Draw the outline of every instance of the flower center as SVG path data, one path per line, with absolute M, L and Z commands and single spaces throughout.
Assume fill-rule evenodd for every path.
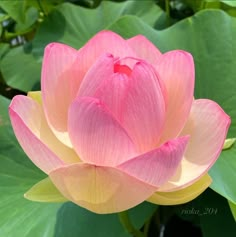
M 132 71 L 127 65 L 115 64 L 114 65 L 114 73 L 123 73 L 127 75 L 128 76 L 130 76 L 132 72 Z

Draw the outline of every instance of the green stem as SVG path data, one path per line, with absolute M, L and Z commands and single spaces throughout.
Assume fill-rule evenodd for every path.
M 145 235 L 140 231 L 134 228 L 134 226 L 132 224 L 127 211 L 123 211 L 123 212 L 118 213 L 120 221 L 123 226 L 127 231 L 129 233 L 133 236 L 136 237 L 145 237 Z
M 171 25 L 170 24 L 170 4 L 169 0 L 165 0 L 165 8 L 167 16 L 167 26 Z
M 144 227 L 144 235 L 145 237 L 148 236 L 149 228 L 151 224 L 152 217 L 150 218 L 145 222 Z

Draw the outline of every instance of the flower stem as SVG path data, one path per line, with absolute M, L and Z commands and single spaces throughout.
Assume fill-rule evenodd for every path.
M 127 211 L 123 211 L 123 212 L 118 213 L 119 218 L 121 223 L 123 226 L 127 231 L 129 233 L 134 237 L 145 237 L 145 235 L 140 231 L 136 229 L 135 228 L 132 224 Z

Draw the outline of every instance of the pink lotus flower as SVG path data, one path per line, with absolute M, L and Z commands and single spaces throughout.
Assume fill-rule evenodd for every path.
M 146 200 L 156 203 L 165 204 L 175 204 L 188 201 L 194 198 L 206 189 L 211 182 L 207 172 L 219 156 L 230 124 L 230 119 L 218 104 L 210 100 L 204 99 L 193 100 L 194 86 L 194 65 L 192 57 L 189 53 L 181 50 L 175 50 L 162 54 L 154 45 L 141 35 L 125 40 L 115 33 L 108 31 L 102 31 L 93 37 L 85 46 L 78 50 L 59 43 L 51 43 L 46 47 L 42 67 L 42 103 L 39 97 L 39 93 L 28 96 L 17 96 L 13 99 L 9 109 L 11 120 L 17 139 L 26 153 L 36 166 L 49 175 L 50 179 L 64 197 L 81 206 L 98 213 L 119 212 L 130 208 Z

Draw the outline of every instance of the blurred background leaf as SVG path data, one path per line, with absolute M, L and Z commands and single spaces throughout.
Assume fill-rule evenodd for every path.
M 55 229 L 55 237 L 66 237 L 64 236 L 73 237 L 81 236 L 88 237 L 94 236 L 101 237 L 109 236 L 116 237 L 127 237 L 131 235 L 126 232 L 120 222 L 117 214 L 113 214 L 101 215 L 90 212 L 72 203 L 65 203 L 60 209 L 57 215 L 57 221 Z M 158 206 L 148 203 L 144 203 L 134 208 L 130 209 L 128 212 L 131 220 L 133 224 L 137 229 L 141 228 L 146 220 L 149 219 L 154 212 Z M 92 228 L 88 228 L 88 226 L 92 226 Z

